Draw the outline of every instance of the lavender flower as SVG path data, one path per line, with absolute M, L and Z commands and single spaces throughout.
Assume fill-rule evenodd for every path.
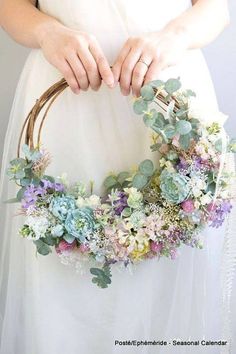
M 115 209 L 114 207 L 115 214 L 119 216 L 120 214 L 121 216 L 122 211 L 128 206 L 127 202 L 128 196 L 123 192 L 119 192 L 118 195 L 119 199 L 115 200 L 114 203 Z
M 46 189 L 41 186 L 36 186 L 32 184 L 28 185 L 30 186 L 27 186 L 23 196 L 22 203 L 22 205 L 23 209 L 27 209 L 31 206 L 33 206 L 34 207 L 39 197 L 41 197 L 45 195 L 46 193 Z
M 212 205 L 210 209 L 210 216 L 209 221 L 211 221 L 211 222 L 210 226 L 213 227 L 217 228 L 221 226 L 223 223 L 227 215 L 228 214 L 230 213 L 232 208 L 232 204 L 227 200 L 223 200 L 221 204 L 216 206 Z

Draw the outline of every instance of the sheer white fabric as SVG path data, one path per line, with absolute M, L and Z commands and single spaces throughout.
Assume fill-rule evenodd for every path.
M 148 261 L 137 266 L 133 273 L 121 272 L 115 267 L 112 285 L 104 291 L 92 284 L 88 268 L 85 275 L 76 274 L 73 268 L 62 265 L 54 253 L 47 257 L 35 256 L 34 246 L 16 234 L 23 220 L 16 215 L 18 206 L 4 205 L 1 209 L 0 290 L 0 331 L 1 337 L 0 354 L 63 354 L 162 353 L 205 353 L 217 354 L 223 352 L 220 347 L 158 347 L 144 346 L 139 348 L 115 346 L 114 340 L 171 340 L 175 338 L 195 340 L 202 339 L 223 340 L 223 320 L 221 305 L 220 271 L 223 252 L 224 230 L 206 230 L 203 235 L 204 249 L 200 251 L 185 247 L 176 261 L 165 259 Z M 76 96 L 69 90 L 65 91 L 52 108 L 44 129 L 43 142 L 54 158 L 48 172 L 57 175 L 67 171 L 70 180 L 95 181 L 95 191 L 99 192 L 105 174 L 111 170 L 118 171 L 128 168 L 145 158 L 158 159 L 149 149 L 151 133 L 143 126 L 142 120 L 132 113 L 132 99 L 120 95 L 119 88 L 110 90 L 103 86 L 97 93 L 90 91 Z M 168 21 L 190 6 L 190 0 L 148 0 L 144 2 L 133 0 L 40 0 L 40 6 L 43 11 L 56 17 L 68 26 L 95 34 L 111 64 L 125 40 L 130 36 L 161 29 Z M 17 141 L 22 122 L 38 96 L 60 78 L 60 74 L 45 60 L 40 50 L 33 50 L 26 63 L 18 85 L 6 136 L 1 179 L 1 202 L 15 196 L 15 186 L 5 178 L 5 170 L 9 160 L 15 156 Z M 163 79 L 180 76 L 183 85 L 196 91 L 200 99 L 213 107 L 217 107 L 215 94 L 206 64 L 200 51 L 196 50 L 188 53 L 179 65 L 162 72 Z M 231 284 L 228 275 L 233 274 L 232 253 L 222 279 L 225 284 L 227 301 Z M 228 314 L 228 301 L 225 310 Z M 233 241 L 228 232 L 228 239 Z M 225 352 L 229 354 L 229 346 Z

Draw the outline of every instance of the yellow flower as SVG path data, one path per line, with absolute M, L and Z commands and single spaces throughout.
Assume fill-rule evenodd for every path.
M 142 248 L 139 247 L 134 249 L 131 253 L 132 254 L 130 254 L 133 260 L 141 260 L 145 254 L 147 254 L 150 250 L 150 244 L 151 243 L 147 242 L 142 246 Z

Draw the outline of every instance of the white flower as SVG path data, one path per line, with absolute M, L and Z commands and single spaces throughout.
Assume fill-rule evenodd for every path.
M 76 201 L 76 205 L 80 208 L 81 207 L 87 206 L 92 208 L 96 208 L 97 206 L 101 205 L 101 201 L 99 196 L 95 195 L 91 195 L 91 196 L 87 198 L 82 198 L 84 197 L 79 196 Z
M 203 195 L 200 199 L 201 204 L 203 205 L 210 204 L 212 200 L 212 199 L 210 195 L 210 193 L 206 193 L 208 194 Z
M 228 117 L 224 114 L 218 110 L 211 107 L 206 103 L 205 105 L 197 99 L 193 97 L 192 97 L 189 102 L 190 102 L 189 113 L 189 117 L 198 119 L 202 124 L 206 126 L 210 126 L 212 123 L 216 122 L 221 126 L 223 126 Z
M 46 236 L 47 229 L 49 228 L 50 224 L 50 223 L 47 217 L 45 216 L 28 216 L 26 220 L 25 224 L 29 226 L 29 227 L 32 231 L 28 237 L 27 235 L 27 238 L 33 240 L 37 240 Z

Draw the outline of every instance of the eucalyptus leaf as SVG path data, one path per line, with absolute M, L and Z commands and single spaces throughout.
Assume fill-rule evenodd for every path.
M 117 183 L 117 179 L 113 176 L 109 176 L 105 179 L 104 184 L 105 188 L 108 190 L 114 187 Z
M 142 161 L 139 166 L 139 170 L 141 173 L 142 174 L 149 177 L 153 175 L 154 169 L 154 165 L 152 161 L 148 159 L 147 159 L 143 161 Z
M 185 120 L 179 120 L 176 124 L 176 131 L 181 135 L 185 135 L 190 133 L 192 129 L 192 126 L 190 122 Z
M 25 178 L 21 179 L 20 182 L 21 186 L 25 187 L 26 186 L 30 185 L 31 183 L 31 179 Z
M 141 189 L 147 185 L 148 181 L 148 177 L 140 173 L 137 173 L 134 177 L 132 183 L 132 185 L 134 188 Z
M 152 127 L 155 122 L 155 117 L 157 116 L 157 112 L 155 111 L 156 114 L 154 116 L 153 112 L 148 113 L 144 114 L 143 118 L 144 124 L 148 127 Z
M 148 83 L 148 84 L 155 88 L 159 88 L 164 86 L 165 85 L 163 81 L 161 80 L 154 80 L 149 82 Z
M 38 240 L 36 240 L 32 242 L 36 245 L 37 251 L 38 253 L 45 256 L 46 255 L 47 255 L 52 252 L 50 246 L 45 243 L 40 239 Z
M 165 89 L 167 93 L 171 95 L 175 92 L 180 89 L 181 85 L 181 83 L 179 79 L 177 79 L 171 78 L 173 79 L 169 79 L 165 84 Z
M 164 133 L 166 137 L 171 139 L 172 138 L 176 135 L 176 131 L 174 126 L 169 124 L 167 125 L 166 125 L 164 129 Z
M 118 174 L 117 179 L 118 183 L 120 183 L 122 185 L 129 176 L 130 175 L 129 172 L 125 171 L 124 171 L 122 172 L 121 172 Z
M 26 190 L 26 187 L 22 187 L 18 192 L 16 197 L 19 202 L 23 199 L 25 190 Z
M 180 147 L 185 150 L 187 150 L 189 148 L 190 144 L 191 136 L 190 134 L 185 134 L 187 135 L 181 135 L 179 139 Z
M 148 105 L 147 101 L 146 101 L 141 98 L 137 98 L 139 99 L 136 99 L 133 105 L 133 109 L 136 114 L 140 115 L 144 113 L 148 109 Z
M 165 119 L 163 114 L 159 112 L 158 111 L 157 117 L 156 115 L 154 126 L 158 127 L 159 129 L 163 129 L 165 125 Z
M 45 243 L 50 246 L 52 246 L 56 245 L 57 241 L 56 240 L 53 236 L 49 234 L 50 235 L 46 235 L 46 237 L 44 239 L 44 243 Z
M 141 95 L 144 100 L 148 101 L 152 101 L 154 99 L 155 95 L 155 93 L 152 87 L 153 86 L 146 84 L 148 85 L 144 85 L 141 89 Z

